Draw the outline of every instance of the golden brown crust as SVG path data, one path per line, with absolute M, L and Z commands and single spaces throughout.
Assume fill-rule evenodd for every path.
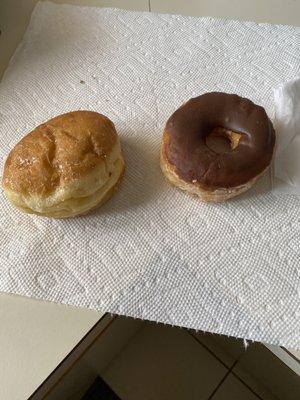
M 27 208 L 25 209 L 16 204 L 13 204 L 22 211 L 26 213 L 33 214 L 40 216 L 51 218 L 60 219 L 64 219 L 86 215 L 88 213 L 94 211 L 107 202 L 114 194 L 118 190 L 123 178 L 125 169 L 125 163 L 122 157 L 121 159 L 121 171 L 122 172 L 118 173 L 117 181 L 112 184 L 106 191 L 100 191 L 99 195 L 96 202 L 91 207 L 87 206 L 80 211 L 76 210 L 65 209 L 61 211 L 62 210 L 49 210 L 42 212 L 36 212 L 35 210 Z M 87 199 L 87 203 L 89 203 L 89 199 Z
M 84 214 L 102 204 L 111 197 L 123 174 L 125 165 L 117 133 L 113 124 L 108 118 L 95 112 L 87 111 L 77 111 L 61 115 L 39 126 L 21 140 L 10 153 L 4 167 L 3 187 L 6 195 L 12 204 L 23 212 L 55 218 L 66 218 Z
M 58 116 L 40 125 L 22 139 L 10 153 L 5 164 L 3 178 L 3 188 L 21 194 L 19 195 L 45 197 L 52 193 L 58 187 L 63 187 L 83 177 L 104 161 L 117 142 L 117 134 L 113 123 L 106 117 L 98 113 L 90 111 L 75 111 Z

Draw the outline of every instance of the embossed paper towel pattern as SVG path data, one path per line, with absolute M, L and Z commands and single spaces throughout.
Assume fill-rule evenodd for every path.
M 182 326 L 300 348 L 300 199 L 292 196 L 276 196 L 268 192 L 268 177 L 248 194 L 225 204 L 207 205 L 172 188 L 165 182 L 159 168 L 159 148 L 161 135 L 166 119 L 183 101 L 207 91 L 218 90 L 237 93 L 263 105 L 272 117 L 272 88 L 300 74 L 299 28 L 207 18 L 194 18 L 58 5 L 42 2 L 37 5 L 24 39 L 6 72 L 0 87 L 0 155 L 2 168 L 7 153 L 26 131 L 56 114 L 75 109 L 93 109 L 106 115 L 114 121 L 121 138 L 127 163 L 126 175 L 120 190 L 111 201 L 94 214 L 66 221 L 44 219 L 22 214 L 11 208 L 1 193 L 1 219 L 0 290 L 77 306 L 88 307 Z

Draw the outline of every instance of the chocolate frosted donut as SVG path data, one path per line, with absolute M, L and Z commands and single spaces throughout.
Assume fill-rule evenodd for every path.
M 273 126 L 264 109 L 245 98 L 232 94 L 213 92 L 191 99 L 174 112 L 167 122 L 163 136 L 161 152 L 161 167 L 167 178 L 174 184 L 185 190 L 198 195 L 203 201 L 222 201 L 239 194 L 249 189 L 268 167 L 272 158 L 275 141 L 275 134 Z

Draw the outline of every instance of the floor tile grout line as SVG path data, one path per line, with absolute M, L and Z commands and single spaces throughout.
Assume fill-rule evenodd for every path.
M 196 337 L 191 332 L 187 331 L 188 334 L 203 347 L 215 358 L 225 367 L 230 370 L 235 363 L 234 361 L 233 364 L 233 365 L 229 367 L 208 347 L 203 343 Z
M 253 390 L 253 388 L 251 388 L 251 386 L 242 379 L 233 371 L 231 371 L 231 374 L 237 379 L 245 386 L 260 400 L 264 400 L 258 393 Z
M 227 369 L 226 373 L 219 383 L 217 385 L 207 400 L 211 400 L 214 395 L 220 387 L 224 382 L 231 372 L 234 367 L 237 363 L 237 360 L 233 362 L 233 364 L 229 367 L 210 349 L 204 344 L 195 336 L 194 337 L 193 333 L 188 330 L 187 329 L 187 333 L 199 344 L 207 351 L 217 360 Z
M 240 357 L 236 360 L 235 360 L 233 364 L 229 367 L 210 349 L 204 344 L 196 337 L 191 332 L 187 330 L 187 333 L 212 355 L 215 358 L 228 370 L 225 376 L 219 384 L 217 388 L 215 390 L 213 394 L 214 394 L 216 390 L 229 374 L 230 373 L 252 392 L 259 400 L 264 400 L 261 396 L 252 389 L 251 386 L 238 376 L 233 370 L 233 369 L 236 365 L 238 362 Z M 209 400 L 211 399 L 211 395 L 208 399 Z
M 230 374 L 230 369 L 228 369 L 228 370 L 224 376 L 218 384 L 210 395 L 207 400 L 211 400 L 216 393 L 225 381 Z

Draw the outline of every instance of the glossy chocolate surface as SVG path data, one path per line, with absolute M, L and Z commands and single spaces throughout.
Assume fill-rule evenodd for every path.
M 274 128 L 263 107 L 257 105 L 245 98 L 232 94 L 213 92 L 191 99 L 172 114 L 167 122 L 165 132 L 167 136 L 165 152 L 168 161 L 175 166 L 178 176 L 188 182 L 197 182 L 203 186 L 210 189 L 235 187 L 244 184 L 262 172 L 270 163 L 274 149 L 275 139 Z M 207 136 L 218 126 L 241 134 L 238 146 L 229 152 L 217 153 L 207 146 L 206 141 Z

